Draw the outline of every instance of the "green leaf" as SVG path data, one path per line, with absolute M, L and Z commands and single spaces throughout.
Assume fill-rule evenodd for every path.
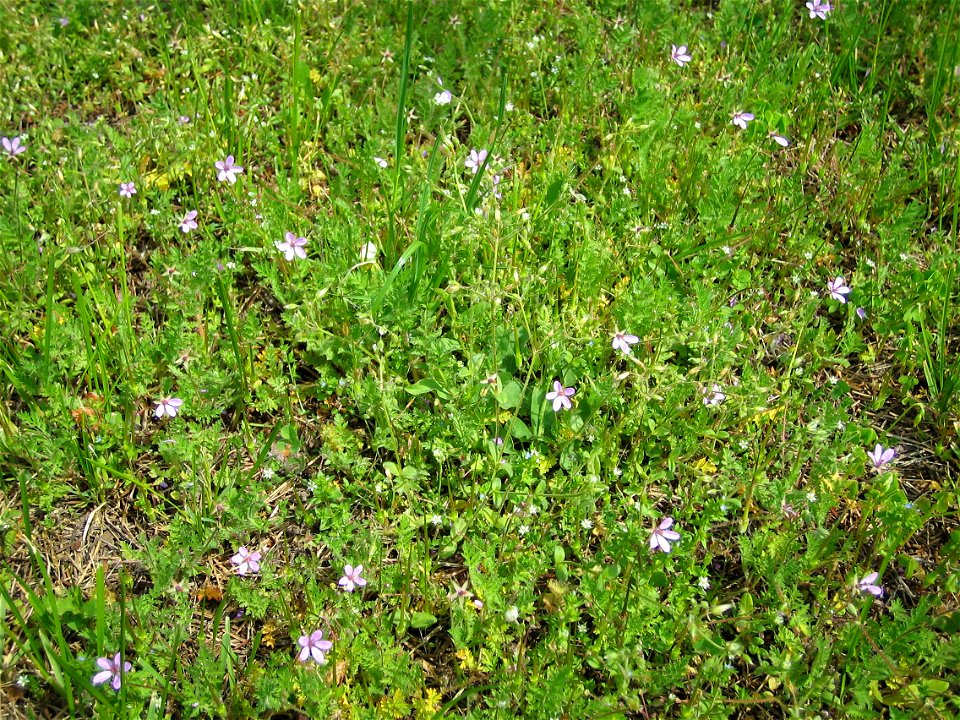
M 419 611 L 413 613 L 411 619 L 411 627 L 418 629 L 424 629 L 437 623 L 437 617 L 430 613 Z
M 496 399 L 500 407 L 504 409 L 511 409 L 516 407 L 521 403 L 523 388 L 517 381 L 509 381 L 497 395 Z

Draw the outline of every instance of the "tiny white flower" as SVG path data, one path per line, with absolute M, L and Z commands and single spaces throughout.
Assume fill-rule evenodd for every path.
M 359 253 L 361 261 L 366 262 L 371 262 L 376 260 L 379 251 L 376 245 L 372 242 L 367 242 L 360 248 Z
M 512 623 L 517 623 L 519 620 L 519 611 L 517 606 L 511 606 L 504 614 L 504 618 L 507 622 Z

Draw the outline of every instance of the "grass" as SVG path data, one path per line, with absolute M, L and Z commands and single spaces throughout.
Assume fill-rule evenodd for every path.
M 960 2 L 839 2 L 822 21 L 792 0 L 404 3 L 228 1 L 148 3 L 77 0 L 58 8 L 30 1 L 0 6 L 0 133 L 27 151 L 0 153 L 0 594 L 2 716 L 16 718 L 606 718 L 953 717 L 960 714 L 960 521 L 958 517 L 958 87 Z M 289 232 L 306 239 L 305 259 L 277 247 Z M 232 184 L 213 166 L 230 154 L 243 169 Z M 348 591 L 344 567 L 362 565 L 365 584 Z M 568 408 L 553 403 L 554 382 L 575 390 Z M 119 654 L 132 668 L 92 682 Z M 897 454 L 878 469 L 869 454 L 879 444 Z M 686 44 L 693 59 L 682 66 L 671 59 L 671 46 Z M 731 122 L 736 111 L 754 115 L 744 130 Z M 192 210 L 198 227 L 180 230 Z

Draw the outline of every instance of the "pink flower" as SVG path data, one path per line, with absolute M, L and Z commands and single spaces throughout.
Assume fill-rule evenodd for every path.
M 0 144 L 2 144 L 3 150 L 10 158 L 14 157 L 26 151 L 27 147 L 25 145 L 21 145 L 19 136 L 12 138 L 4 137 L 0 138 Z
M 183 233 L 186 233 L 193 229 L 198 229 L 198 224 L 196 218 L 198 213 L 195 209 L 186 213 L 180 224 L 180 228 Z
M 121 182 L 119 186 L 119 194 L 121 197 L 132 198 L 133 195 L 137 193 L 135 183 L 131 182 Z
M 714 383 L 709 391 L 705 387 L 702 391 L 703 396 L 703 404 L 706 406 L 717 406 L 725 400 L 726 396 L 722 389 L 721 385 Z
M 241 546 L 235 555 L 231 557 L 231 561 L 237 568 L 237 574 L 242 576 L 248 573 L 255 573 L 259 572 L 262 554 L 258 551 L 250 552 L 245 546 Z
M 297 237 L 293 232 L 285 232 L 285 242 L 275 242 L 277 249 L 284 253 L 286 261 L 291 261 L 295 258 L 306 259 L 307 256 L 304 247 L 308 241 L 303 237 Z
M 176 416 L 184 401 L 181 398 L 171 397 L 156 401 L 155 413 L 154 414 L 157 419 L 167 416 L 172 418 Z
M 828 13 L 834 9 L 827 0 L 811 0 L 805 3 L 809 13 L 809 19 L 816 19 L 825 20 Z
M 893 448 L 885 448 L 878 443 L 873 451 L 868 451 L 867 455 L 876 470 L 879 470 L 896 458 L 898 452 Z
M 860 593 L 865 595 L 868 594 L 878 597 L 883 595 L 882 587 L 876 584 L 878 577 L 878 572 L 872 572 L 856 583 L 856 588 Z
M 554 381 L 554 391 L 546 393 L 546 400 L 553 400 L 553 410 L 557 413 L 561 408 L 572 409 L 572 404 L 569 399 L 574 395 L 576 391 L 573 387 L 564 387 L 560 381 Z
M 744 130 L 747 129 L 749 122 L 753 121 L 755 117 L 752 113 L 739 111 L 732 114 L 732 123 Z
M 338 584 L 341 587 L 347 592 L 352 592 L 357 587 L 365 587 L 368 581 L 360 576 L 364 567 L 361 565 L 354 567 L 348 564 L 344 567 L 344 576 L 339 579 Z
M 829 296 L 841 303 L 847 303 L 847 296 L 852 291 L 850 287 L 846 286 L 842 276 L 839 276 L 833 280 L 828 281 L 827 285 Z
M 769 136 L 775 143 L 784 148 L 790 147 L 791 141 L 786 137 L 775 132 L 771 132 Z
M 225 160 L 216 162 L 215 166 L 218 171 L 218 181 L 228 180 L 232 185 L 236 182 L 237 174 L 244 171 L 244 166 L 234 165 L 234 156 L 228 155 Z
M 318 629 L 309 635 L 303 635 L 297 640 L 301 648 L 298 656 L 299 662 L 306 663 L 311 659 L 318 664 L 324 664 L 326 660 L 324 653 L 329 652 L 332 648 L 332 642 L 328 640 L 323 640 L 323 631 Z
M 464 164 L 467 168 L 472 170 L 473 174 L 477 173 L 486 160 L 488 154 L 487 150 L 480 150 L 479 152 L 475 149 L 471 149 L 470 154 Z
M 672 45 L 671 56 L 672 60 L 681 67 L 692 60 L 692 57 L 686 45 Z
M 665 553 L 670 553 L 672 549 L 671 543 L 678 541 L 680 537 L 679 533 L 670 529 L 673 525 L 674 521 L 671 517 L 665 517 L 660 523 L 652 532 L 649 541 L 649 546 L 651 550 L 659 550 Z
M 625 354 L 630 355 L 632 351 L 630 346 L 639 342 L 639 337 L 628 333 L 618 331 L 613 335 L 612 347 L 619 350 Z
M 108 657 L 97 658 L 96 663 L 100 670 L 93 677 L 91 682 L 95 685 L 99 685 L 111 680 L 111 687 L 117 692 L 121 686 L 121 675 L 132 670 L 132 666 L 130 662 L 122 662 L 120 653 L 117 653 L 112 659 Z

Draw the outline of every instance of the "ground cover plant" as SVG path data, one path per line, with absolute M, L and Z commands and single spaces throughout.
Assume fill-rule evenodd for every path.
M 143 2 L 0 3 L 0 633 L 0 714 L 5 718 L 794 718 L 955 717 L 960 711 L 960 523 L 958 519 L 958 109 L 960 5 L 956 0 L 694 0 L 436 3 L 250 0 Z

